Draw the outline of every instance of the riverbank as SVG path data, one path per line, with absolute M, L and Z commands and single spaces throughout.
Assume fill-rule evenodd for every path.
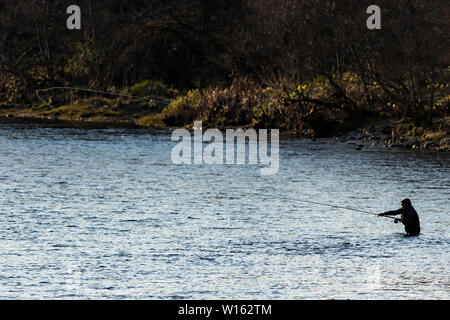
M 388 119 L 381 117 L 372 117 L 360 122 L 356 129 L 345 131 L 337 135 L 327 136 L 352 145 L 357 149 L 361 149 L 368 145 L 376 145 L 388 148 L 402 148 L 420 150 L 429 150 L 441 152 L 450 152 L 450 117 L 439 120 L 435 128 L 426 128 L 418 127 L 407 121 Z M 174 128 L 157 121 L 144 121 L 141 119 L 154 119 L 160 117 L 162 113 L 156 113 L 150 109 L 143 112 L 138 108 L 133 112 L 127 114 L 114 112 L 98 114 L 86 114 L 77 117 L 59 113 L 44 108 L 38 109 L 20 106 L 0 109 L 0 123 L 20 123 L 67 127 L 75 127 L 86 130 L 93 129 L 120 128 L 137 129 L 150 128 L 167 129 Z M 314 138 L 307 129 L 301 134 L 297 131 L 281 130 L 281 136 L 290 138 L 301 137 Z M 355 124 L 348 124 L 347 128 L 355 127 Z M 239 127 L 251 128 L 253 126 L 249 125 Z M 188 125 L 184 127 L 190 128 L 192 126 Z M 224 126 L 219 129 L 226 129 Z
M 362 148 L 366 145 L 378 145 L 387 148 L 401 148 L 421 150 L 429 150 L 441 152 L 450 152 L 450 116 L 439 121 L 439 125 L 434 128 L 428 128 L 418 127 L 409 122 L 398 120 L 376 118 L 370 119 L 360 128 L 346 133 L 337 138 L 343 141 L 347 141 L 354 144 L 356 148 Z

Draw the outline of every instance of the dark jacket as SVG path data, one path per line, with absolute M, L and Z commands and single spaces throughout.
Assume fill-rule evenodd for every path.
M 405 225 L 405 231 L 410 235 L 418 235 L 420 232 L 420 224 L 419 217 L 417 213 L 414 208 L 410 205 L 405 209 L 401 208 L 397 210 L 385 212 L 384 214 L 387 215 L 402 215 L 401 218 L 402 223 Z

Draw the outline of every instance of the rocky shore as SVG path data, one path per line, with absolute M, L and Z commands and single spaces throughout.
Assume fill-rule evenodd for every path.
M 346 133 L 336 139 L 342 142 L 347 142 L 354 145 L 356 149 L 361 149 L 366 145 L 378 145 L 387 148 L 403 148 L 421 150 L 429 150 L 441 152 L 450 152 L 450 132 L 440 131 L 430 131 L 414 136 L 399 133 L 397 128 L 390 126 L 383 126 L 385 127 L 366 129 L 361 129 Z
M 384 119 L 370 120 L 360 128 L 335 137 L 336 140 L 347 143 L 360 150 L 369 145 L 378 145 L 389 149 L 396 148 L 403 148 L 419 150 L 427 150 L 441 152 L 450 152 L 450 118 L 444 118 L 440 127 L 427 129 L 419 128 L 396 121 Z M 152 126 L 142 125 L 139 121 L 139 117 L 136 113 L 130 116 L 126 115 L 119 117 L 101 117 L 86 118 L 74 120 L 66 116 L 52 116 L 44 115 L 38 112 L 30 112 L 29 109 L 18 108 L 18 109 L 0 110 L 0 123 L 12 122 L 17 123 L 35 123 L 55 126 L 76 127 L 84 129 L 119 128 L 127 128 L 131 129 L 146 128 L 152 128 Z M 293 137 L 287 131 L 286 136 Z M 162 129 L 159 125 L 157 128 Z

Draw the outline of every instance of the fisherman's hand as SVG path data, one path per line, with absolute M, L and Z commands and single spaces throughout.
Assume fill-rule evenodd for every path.
M 400 220 L 401 219 L 395 219 L 394 222 L 395 223 L 397 224 Z

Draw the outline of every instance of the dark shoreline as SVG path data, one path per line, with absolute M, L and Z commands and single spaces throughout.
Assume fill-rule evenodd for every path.
M 86 121 L 66 120 L 62 119 L 53 119 L 33 117 L 0 116 L 0 124 L 6 124 L 10 123 L 21 124 L 37 124 L 45 126 L 54 127 L 75 128 L 84 129 L 82 130 L 97 129 L 121 128 L 126 129 L 138 129 L 147 128 L 130 121 L 106 121 L 104 122 Z
M 414 150 L 424 150 L 438 152 L 450 152 L 450 139 L 443 145 L 437 141 L 420 139 L 416 137 L 395 136 L 389 133 L 386 127 L 381 128 L 360 129 L 345 133 L 336 136 L 322 137 L 325 139 L 333 139 L 340 142 L 347 142 L 348 145 L 352 145 L 356 150 L 361 150 L 366 146 L 379 146 L 388 149 L 392 149 L 396 148 Z M 82 121 L 58 119 L 41 118 L 30 116 L 0 116 L 0 124 L 19 124 L 32 125 L 34 124 L 46 127 L 73 128 L 77 128 L 81 130 L 110 129 L 121 129 L 140 130 L 144 129 L 152 131 L 156 130 L 167 131 L 174 130 L 174 127 L 152 127 L 139 125 L 132 121 L 128 121 L 124 120 L 120 121 L 106 121 L 102 122 L 90 121 Z M 306 137 L 300 137 L 288 132 L 281 132 L 279 136 L 283 139 L 299 139 L 306 138 L 316 140 L 316 138 Z

